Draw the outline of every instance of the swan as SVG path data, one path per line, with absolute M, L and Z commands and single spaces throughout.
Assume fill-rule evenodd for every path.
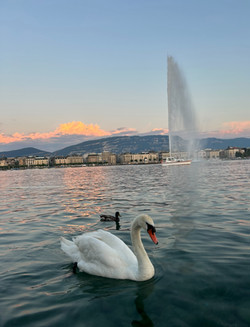
M 121 213 L 117 212 L 116 211 L 115 216 L 109 215 L 103 215 L 105 214 L 100 215 L 101 221 L 114 221 L 119 222 L 120 219 L 118 218 L 122 216 L 119 214 Z
M 147 215 L 140 215 L 133 220 L 131 227 L 131 237 L 134 253 L 130 249 L 122 240 L 109 232 L 101 230 L 85 233 L 76 237 L 71 241 L 70 241 L 61 236 L 61 248 L 71 259 L 80 270 L 90 274 L 108 278 L 121 279 L 128 279 L 136 281 L 144 281 L 153 277 L 155 270 L 145 250 L 141 240 L 140 231 L 142 229 L 146 230 L 155 244 L 159 244 L 156 237 L 154 223 L 151 217 Z

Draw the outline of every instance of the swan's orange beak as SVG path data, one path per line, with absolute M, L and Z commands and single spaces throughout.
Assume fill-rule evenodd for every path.
M 158 243 L 158 241 L 156 237 L 155 233 L 152 233 L 154 232 L 150 229 L 149 228 L 148 233 L 150 236 L 153 242 L 157 245 Z

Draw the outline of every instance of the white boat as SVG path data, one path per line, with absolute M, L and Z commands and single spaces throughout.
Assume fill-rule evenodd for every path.
M 166 159 L 161 162 L 162 166 L 177 165 L 189 165 L 191 164 L 191 160 L 180 159 L 173 157 L 167 157 Z

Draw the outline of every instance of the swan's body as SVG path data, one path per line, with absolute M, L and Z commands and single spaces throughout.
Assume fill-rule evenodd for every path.
M 102 230 L 86 233 L 73 239 L 73 241 L 69 241 L 62 237 L 61 240 L 61 249 L 71 258 L 73 262 L 77 262 L 77 266 L 79 270 L 94 275 L 111 278 L 120 279 L 129 279 L 139 281 L 148 280 L 154 276 L 154 268 L 145 250 L 141 241 L 140 232 L 141 228 L 146 229 L 154 242 L 157 244 L 157 240 L 155 234 L 155 230 L 153 220 L 147 215 L 141 215 L 134 219 L 131 228 L 131 237 L 134 253 L 130 249 L 121 239 L 110 233 Z
M 116 211 L 115 216 L 102 214 L 101 216 L 100 214 L 101 221 L 114 221 L 119 222 L 120 219 L 118 218 L 122 216 L 119 214 L 121 213 L 117 212 Z

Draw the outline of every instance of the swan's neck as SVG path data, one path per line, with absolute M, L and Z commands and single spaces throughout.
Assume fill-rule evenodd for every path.
M 142 228 L 137 225 L 132 225 L 131 232 L 131 238 L 134 251 L 135 256 L 136 255 L 138 262 L 138 279 L 136 280 L 146 280 L 154 276 L 154 268 L 145 250 L 141 240 L 141 236 L 140 233 L 141 229 Z

